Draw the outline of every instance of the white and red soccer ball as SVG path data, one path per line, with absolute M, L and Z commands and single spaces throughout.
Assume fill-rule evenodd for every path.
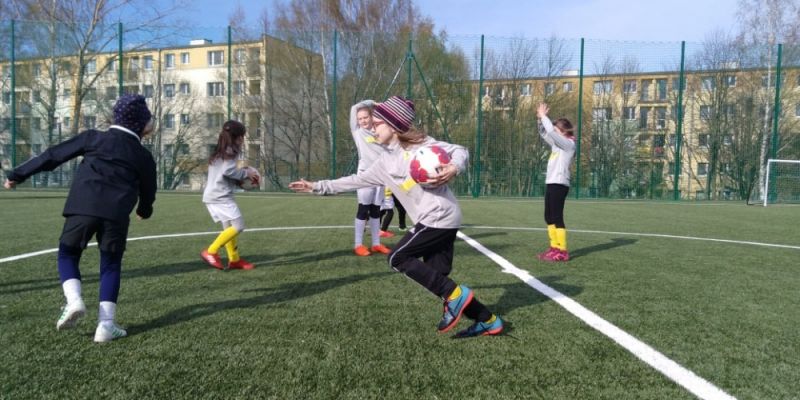
M 247 177 L 239 182 L 239 187 L 245 190 L 252 190 L 259 189 L 260 185 L 260 181 L 261 177 L 257 170 L 251 167 L 246 168 L 256 172 L 256 175 L 252 178 Z
M 409 173 L 412 179 L 419 184 L 424 186 L 431 179 L 439 175 L 442 166 L 450 163 L 450 156 L 443 148 L 434 145 L 420 147 L 416 150 L 410 165 Z

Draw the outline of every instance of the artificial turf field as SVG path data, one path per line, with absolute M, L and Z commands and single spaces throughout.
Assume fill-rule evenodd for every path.
M 800 399 L 800 206 L 760 207 L 734 203 L 588 201 L 568 199 L 565 211 L 572 261 L 553 264 L 537 260 L 535 254 L 547 246 L 542 199 L 462 199 L 464 240 L 457 240 L 452 278 L 473 288 L 482 302 L 510 323 L 507 335 L 456 340 L 436 332 L 442 302 L 387 266 L 385 256 L 357 257 L 352 254 L 354 196 L 316 197 L 308 195 L 250 193 L 236 197 L 249 229 L 240 236 L 241 255 L 258 266 L 252 271 L 217 271 L 206 266 L 198 256 L 218 231 L 197 194 L 159 193 L 152 220 L 132 221 L 124 262 L 117 320 L 130 336 L 101 346 L 92 342 L 97 315 L 98 251 L 92 246 L 82 256 L 83 291 L 89 312 L 74 331 L 56 332 L 55 325 L 63 300 L 52 250 L 58 245 L 65 192 L 0 191 L 0 399 L 91 398 L 455 399 L 678 399 L 689 398 Z M 661 367 L 641 360 L 631 351 L 563 305 L 573 303 L 673 363 Z M 693 381 L 679 371 L 698 379 L 709 392 L 689 389 Z M 390 247 L 398 238 L 383 240 Z

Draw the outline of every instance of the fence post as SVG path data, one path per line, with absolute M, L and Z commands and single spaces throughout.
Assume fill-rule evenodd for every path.
M 121 97 L 123 94 L 123 88 L 124 80 L 123 75 L 124 71 L 123 62 L 123 25 L 120 21 L 118 24 L 118 97 Z
M 673 200 L 680 200 L 680 190 L 679 185 L 681 166 L 682 135 L 683 106 L 682 102 L 685 83 L 685 41 L 681 41 L 681 51 L 678 94 L 676 112 L 676 135 L 673 178 Z
M 771 140 L 770 158 L 775 159 L 777 158 L 778 145 L 778 123 L 780 116 L 780 92 L 781 84 L 782 62 L 782 44 L 778 44 L 777 55 L 775 94 L 773 116 L 773 122 Z M 770 189 L 769 193 L 765 193 L 766 198 L 774 202 L 777 195 L 775 187 Z M 769 166 L 768 164 L 767 181 L 770 179 L 770 174 L 774 174 L 774 171 L 769 171 Z
M 227 76 L 227 120 L 231 120 L 232 98 L 232 63 L 233 59 L 232 48 L 232 29 L 230 25 L 228 25 L 227 30 L 227 51 L 228 49 Z
M 580 185 L 581 177 L 580 173 L 581 157 L 581 148 L 582 126 L 583 89 L 584 67 L 584 38 L 581 38 L 580 45 L 580 54 L 579 77 L 578 100 L 577 130 L 576 151 L 576 183 L 575 198 L 580 199 Z
M 411 60 L 413 48 L 412 45 L 412 34 L 413 33 L 409 32 L 408 48 L 406 57 L 407 67 L 407 85 L 406 98 L 411 100 L 412 90 L 412 69 Z
M 781 77 L 782 73 L 782 44 L 778 44 L 777 55 L 776 78 L 774 107 L 772 136 L 771 143 L 771 154 L 770 158 L 777 159 L 778 141 L 778 123 L 780 116 L 780 110 L 781 106 L 780 101 Z
M 10 67 L 11 77 L 11 89 L 10 93 L 11 107 L 11 167 L 12 169 L 16 167 L 16 135 L 17 131 L 16 116 L 16 101 L 15 86 L 16 82 L 15 65 L 15 21 L 12 18 L 10 26 L 11 30 L 10 39 L 11 63 Z
M 337 106 L 337 86 L 338 82 L 337 67 L 337 56 L 338 34 L 338 30 L 335 30 L 333 37 L 333 75 L 332 98 L 331 112 L 332 120 L 331 132 L 332 144 L 331 152 L 332 152 L 330 172 L 330 178 L 334 179 L 336 175 L 336 130 L 337 112 L 336 114 Z
M 475 153 L 473 159 L 474 159 L 473 184 L 472 194 L 473 198 L 477 198 L 479 195 L 481 171 L 481 153 L 482 131 L 482 120 L 483 76 L 484 54 L 484 35 L 481 35 L 480 59 L 479 68 L 479 83 L 477 97 L 477 116 L 476 139 Z

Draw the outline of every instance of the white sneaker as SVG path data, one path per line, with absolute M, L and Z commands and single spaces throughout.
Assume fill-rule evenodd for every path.
M 84 316 L 86 312 L 86 307 L 83 301 L 79 299 L 62 307 L 62 313 L 56 324 L 57 330 L 64 330 L 73 328 L 76 326 L 78 319 Z
M 120 338 L 127 336 L 127 332 L 117 324 L 113 322 L 109 323 L 99 323 L 96 330 L 94 338 L 94 342 L 98 343 L 107 342 Z

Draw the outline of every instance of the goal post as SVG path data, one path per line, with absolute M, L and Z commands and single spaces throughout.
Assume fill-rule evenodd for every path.
M 800 160 L 792 160 L 768 159 L 767 164 L 765 181 L 762 194 L 763 200 L 763 207 L 769 204 L 784 203 L 800 203 Z

